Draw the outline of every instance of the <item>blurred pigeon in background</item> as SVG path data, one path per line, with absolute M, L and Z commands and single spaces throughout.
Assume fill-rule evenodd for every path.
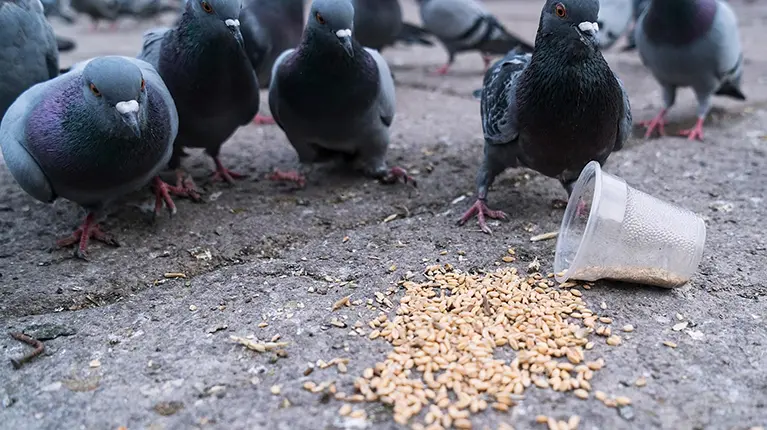
M 177 170 L 178 187 L 195 192 L 195 187 L 191 178 L 186 178 L 180 164 L 185 147 L 205 148 L 206 153 L 213 158 L 216 168 L 213 179 L 233 183 L 235 178 L 245 177 L 225 168 L 219 158 L 220 148 L 239 127 L 250 123 L 259 110 L 259 87 L 253 67 L 245 52 L 239 17 L 242 6 L 241 0 L 188 0 L 180 20 L 175 28 L 149 31 L 144 36 L 143 50 L 138 57 L 153 64 L 165 82 L 177 105 L 180 121 L 179 130 L 169 168 Z
M 636 23 L 649 4 L 651 0 L 632 0 L 632 18 L 635 25 L 628 31 L 627 40 L 627 45 L 623 49 L 623 51 L 630 51 L 636 49 L 635 35 Z
M 37 0 L 0 0 L 0 120 L 17 97 L 33 85 L 56 77 L 59 73 L 59 59 L 56 41 L 52 28 L 45 17 L 42 4 Z
M 151 19 L 155 19 L 161 14 L 169 12 L 176 12 L 180 14 L 183 9 L 182 2 L 174 0 L 119 0 L 118 17 L 130 17 L 140 21 L 145 21 Z
M 690 140 L 703 140 L 703 124 L 711 106 L 712 95 L 727 96 L 737 100 L 747 99 L 740 88 L 743 71 L 743 57 L 737 19 L 729 5 L 719 0 L 652 0 L 648 8 L 637 23 L 635 36 L 638 52 L 643 63 L 651 72 L 662 87 L 664 107 L 657 116 L 650 121 L 643 123 L 647 128 L 645 137 L 650 137 L 656 129 L 663 136 L 666 112 L 675 104 L 676 91 L 677 87 L 692 87 L 698 100 L 697 121 L 695 127 L 679 132 Z
M 111 31 L 116 29 L 117 21 L 119 14 L 120 4 L 118 0 L 71 0 L 71 8 L 75 11 L 89 16 L 92 20 L 92 31 L 97 31 L 100 20 L 106 20 L 111 23 L 110 27 Z
M 286 50 L 297 46 L 301 39 L 304 23 L 304 0 L 245 0 L 239 19 L 246 52 L 256 72 L 260 88 L 268 88 L 271 80 L 271 72 L 275 61 L 280 54 Z M 253 120 L 257 124 L 274 124 L 274 120 L 268 116 L 257 114 Z
M 172 152 L 172 144 L 177 132 L 178 120 L 173 101 L 161 79 L 149 64 L 132 58 L 111 56 L 97 58 L 75 65 L 69 73 L 36 85 L 21 95 L 9 109 L 0 126 L 0 145 L 6 164 L 19 185 L 34 198 L 44 202 L 51 202 L 60 197 L 80 204 L 88 213 L 82 225 L 70 236 L 57 242 L 59 246 L 77 245 L 75 256 L 85 259 L 89 238 L 117 246 L 116 241 L 102 231 L 96 222 L 97 216 L 108 203 L 153 181 L 157 200 L 156 213 L 160 210 L 164 201 L 171 212 L 176 210 L 169 193 L 174 191 L 155 175 L 167 164 Z
M 61 0 L 42 0 L 43 8 L 44 6 L 45 16 L 49 18 L 54 17 L 60 18 L 69 24 L 74 24 L 75 20 L 75 16 L 70 9 L 61 4 Z
M 517 48 L 524 52 L 532 52 L 534 47 L 508 32 L 501 24 L 486 8 L 483 4 L 475 0 L 417 0 L 420 4 L 420 12 L 425 29 L 436 36 L 444 46 L 449 56 L 447 63 L 435 72 L 439 74 L 446 74 L 453 62 L 457 53 L 471 51 L 478 51 L 482 54 L 486 69 L 491 62 L 491 55 L 504 55 L 512 49 Z
M 354 38 L 363 46 L 381 51 L 386 47 L 392 46 L 397 42 L 408 44 L 417 44 L 433 46 L 433 42 L 428 39 L 431 33 L 415 25 L 403 22 L 402 12 L 399 0 L 352 0 L 355 12 L 354 19 Z
M 295 50 L 290 50 L 282 54 L 275 63 L 269 94 L 269 105 L 274 118 L 297 152 L 300 163 L 305 164 L 326 161 L 337 156 L 352 162 L 355 167 L 367 175 L 388 182 L 394 182 L 399 178 L 407 182 L 413 180 L 399 167 L 388 168 L 385 160 L 390 138 L 389 130 L 395 114 L 395 88 L 389 67 L 377 51 L 362 47 L 353 37 L 354 8 L 348 0 L 314 0 L 302 41 Z M 276 172 L 270 177 L 275 180 L 289 180 L 303 185 L 306 179 L 296 172 Z
M 599 31 L 597 36 L 599 43 L 600 49 L 606 50 L 613 46 L 616 41 L 625 33 L 632 19 L 632 0 L 600 0 L 600 6 L 598 20 Z
M 523 55 L 518 51 L 513 51 L 492 66 L 485 75 L 481 97 L 481 116 L 485 142 L 484 159 L 477 175 L 477 200 L 458 222 L 463 224 L 476 215 L 482 232 L 491 233 L 484 218 L 504 219 L 508 216 L 503 212 L 489 209 L 486 202 L 488 190 L 497 175 L 509 167 L 526 167 L 558 180 L 569 194 L 582 169 L 588 162 L 595 160 L 603 164 L 611 153 L 622 148 L 630 133 L 632 122 L 629 100 L 621 82 L 612 71 L 599 50 L 597 36 L 598 0 L 547 0 L 544 5 L 532 55 Z

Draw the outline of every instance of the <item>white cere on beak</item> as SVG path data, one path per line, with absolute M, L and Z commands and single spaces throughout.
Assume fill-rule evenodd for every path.
M 339 29 L 341 30 L 337 30 L 336 33 L 337 37 L 341 38 L 344 37 L 351 37 L 352 33 L 353 32 L 349 29 Z
M 585 21 L 587 22 L 581 22 L 578 26 L 579 29 L 584 32 L 598 32 L 599 28 L 598 24 L 595 22 L 589 22 Z
M 224 24 L 230 27 L 238 27 L 240 26 L 240 22 L 239 19 L 227 19 Z
M 115 106 L 116 110 L 121 114 L 124 114 L 133 112 L 137 112 L 139 108 L 139 103 L 135 100 L 131 100 L 127 101 L 118 102 Z

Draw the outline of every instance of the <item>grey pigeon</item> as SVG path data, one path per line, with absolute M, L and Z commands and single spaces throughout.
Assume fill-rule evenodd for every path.
M 52 29 L 44 15 L 42 4 L 37 0 L 0 0 L 0 120 L 8 108 L 20 94 L 35 84 L 56 77 L 59 73 L 59 60 L 56 40 Z
M 627 45 L 623 47 L 623 51 L 630 51 L 636 49 L 635 34 L 636 22 L 650 3 L 650 0 L 632 0 L 632 17 L 634 22 L 634 26 L 628 31 L 627 41 Z
M 43 202 L 50 202 L 60 197 L 79 204 L 89 212 L 82 225 L 70 236 L 57 242 L 59 246 L 77 245 L 75 256 L 85 258 L 89 238 L 113 245 L 118 243 L 101 230 L 96 222 L 96 216 L 108 203 L 153 181 L 157 198 L 156 212 L 161 209 L 163 199 L 171 211 L 176 210 L 169 194 L 172 190 L 156 176 L 170 158 L 178 123 L 175 106 L 166 87 L 151 65 L 131 58 L 111 56 L 97 58 L 75 65 L 70 72 L 34 86 L 22 94 L 9 109 L 0 126 L 0 144 L 6 164 L 19 185 L 31 196 Z
M 478 51 L 482 54 L 486 69 L 490 63 L 491 59 L 490 55 L 504 55 L 513 48 L 518 48 L 524 52 L 531 52 L 533 47 L 508 31 L 486 8 L 483 4 L 476 0 L 417 0 L 420 4 L 420 12 L 425 29 L 436 36 L 444 46 L 449 56 L 447 63 L 436 71 L 437 74 L 446 74 L 453 63 L 457 53 L 471 51 Z
M 477 201 L 458 222 L 463 224 L 476 215 L 482 232 L 491 233 L 484 218 L 506 219 L 506 213 L 489 209 L 486 202 L 488 190 L 497 175 L 509 167 L 527 167 L 550 177 L 558 179 L 569 195 L 575 181 L 586 164 L 594 159 L 602 165 L 611 153 L 622 148 L 630 133 L 632 122 L 629 100 L 622 83 L 612 71 L 599 50 L 596 36 L 597 32 L 598 0 L 547 0 L 543 9 L 532 55 L 522 55 L 514 51 L 492 66 L 485 75 L 481 98 L 481 116 L 485 142 L 484 159 L 477 176 Z
M 245 50 L 256 72 L 260 88 L 268 88 L 271 80 L 271 72 L 275 61 L 280 54 L 286 50 L 297 46 L 301 39 L 304 23 L 304 0 L 246 0 L 240 13 L 241 30 L 245 44 Z M 253 121 L 257 124 L 273 124 L 274 120 L 268 116 L 257 114 Z
M 433 42 L 428 39 L 430 32 L 413 24 L 403 22 L 402 10 L 399 0 L 352 0 L 355 12 L 353 32 L 355 39 L 363 46 L 381 51 L 385 48 L 393 45 L 397 42 L 402 42 L 408 44 L 417 44 L 433 46 Z
M 207 154 L 214 159 L 216 170 L 212 179 L 233 183 L 235 178 L 245 177 L 225 168 L 219 158 L 220 147 L 240 126 L 247 125 L 258 112 L 260 96 L 258 83 L 253 67 L 246 54 L 238 17 L 242 7 L 241 0 L 188 0 L 179 22 L 175 28 L 149 31 L 144 36 L 144 45 L 139 57 L 154 65 L 165 82 L 177 105 L 180 121 L 179 130 L 169 168 L 177 170 L 178 186 L 194 192 L 195 187 L 190 178 L 184 179 L 185 174 L 180 167 L 181 158 L 184 154 L 184 147 L 205 148 Z
M 176 12 L 180 13 L 182 9 L 182 5 L 178 1 L 168 0 L 119 0 L 118 17 L 130 17 L 140 21 L 156 18 L 161 14 L 169 12 Z
M 632 19 L 632 0 L 600 0 L 600 6 L 598 20 L 597 22 L 599 26 L 598 38 L 600 49 L 606 50 L 613 46 L 616 41 L 625 33 Z
M 75 22 L 75 18 L 71 11 L 61 5 L 61 0 L 41 0 L 43 5 L 46 17 L 58 17 L 60 18 L 69 24 L 73 24 Z
M 674 105 L 677 87 L 692 87 L 698 100 L 697 121 L 695 127 L 679 132 L 690 140 L 703 140 L 703 123 L 710 109 L 712 95 L 726 96 L 739 100 L 746 100 L 741 88 L 743 69 L 743 59 L 737 19 L 729 4 L 716 0 L 652 0 L 648 8 L 637 23 L 635 36 L 638 52 L 643 63 L 651 72 L 662 88 L 664 107 L 656 117 L 644 124 L 647 128 L 645 137 L 650 137 L 656 129 L 663 136 L 666 112 Z
M 362 47 L 352 36 L 354 9 L 349 0 L 314 0 L 302 40 L 296 49 L 287 50 L 275 62 L 269 94 L 269 105 L 275 120 L 297 152 L 300 163 L 320 162 L 339 156 L 353 162 L 354 167 L 373 177 L 392 183 L 400 178 L 407 182 L 413 180 L 399 167 L 388 168 L 385 160 L 390 138 L 390 128 L 395 114 L 395 89 L 389 66 L 377 51 Z M 276 171 L 272 179 L 293 181 L 303 184 L 305 179 L 296 172 L 284 172 Z
M 105 20 L 111 23 L 110 27 L 111 31 L 116 29 L 117 21 L 119 14 L 120 4 L 118 0 L 71 0 L 71 8 L 75 11 L 89 16 L 92 21 L 92 31 L 97 31 L 100 20 Z

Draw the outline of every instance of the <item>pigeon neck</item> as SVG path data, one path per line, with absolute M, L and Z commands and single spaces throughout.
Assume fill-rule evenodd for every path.
M 359 44 L 356 40 L 353 40 L 353 48 L 354 56 L 352 57 L 347 54 L 335 40 L 328 40 L 328 38 L 316 35 L 308 28 L 303 39 L 297 49 L 301 61 L 310 64 L 312 68 L 319 72 L 326 72 L 334 74 L 344 74 L 344 72 L 351 72 L 357 69 L 357 65 L 364 59 L 367 53 Z
M 650 41 L 658 45 L 684 45 L 692 42 L 704 35 L 711 29 L 717 8 L 716 0 L 652 0 L 646 13 L 643 23 L 643 30 Z

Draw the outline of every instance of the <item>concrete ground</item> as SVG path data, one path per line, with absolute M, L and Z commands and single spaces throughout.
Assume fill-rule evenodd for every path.
M 39 203 L 19 189 L 4 165 L 0 169 L 0 326 L 7 331 L 25 331 L 47 340 L 45 354 L 16 371 L 8 361 L 31 349 L 3 334 L 0 346 L 0 429 L 150 429 L 211 428 L 234 429 L 333 429 L 351 426 L 336 415 L 341 403 L 302 390 L 303 382 L 334 379 L 346 392 L 363 369 L 383 359 L 390 346 L 328 324 L 331 318 L 367 322 L 379 312 L 360 305 L 330 313 L 330 306 L 344 295 L 363 301 L 391 287 L 406 271 L 420 272 L 426 265 L 449 262 L 462 269 L 493 269 L 508 247 L 516 248 L 521 268 L 537 257 L 544 271 L 551 271 L 555 241 L 529 242 L 530 236 L 557 229 L 563 212 L 551 202 L 566 195 L 557 182 L 526 170 L 511 170 L 499 177 L 490 195 L 491 206 L 509 212 L 510 222 L 492 223 L 493 236 L 481 234 L 474 223 L 458 228 L 454 222 L 472 201 L 474 177 L 483 150 L 478 103 L 469 94 L 482 83 L 482 62 L 477 54 L 463 54 L 446 78 L 428 74 L 446 59 L 442 49 L 398 48 L 384 53 L 396 73 L 398 101 L 388 160 L 409 169 L 419 179 L 417 192 L 403 185 L 387 186 L 330 168 L 318 169 L 301 191 L 262 178 L 275 167 L 295 167 L 296 155 L 277 126 L 248 126 L 240 129 L 222 151 L 226 165 L 250 176 L 233 187 L 205 183 L 211 161 L 196 152 L 188 164 L 207 192 L 203 205 L 180 200 L 178 216 L 148 223 L 149 193 L 140 191 L 113 208 L 103 226 L 121 240 L 122 248 L 92 244 L 90 263 L 73 259 L 71 250 L 49 250 L 52 243 L 80 222 L 82 213 L 72 202 Z M 581 415 L 581 429 L 741 429 L 767 425 L 767 282 L 767 238 L 764 234 L 767 147 L 767 50 L 763 48 L 767 4 L 733 0 L 745 48 L 745 104 L 717 99 L 702 143 L 671 137 L 648 141 L 633 139 L 625 150 L 613 155 L 605 168 L 635 187 L 699 213 L 707 219 L 708 235 L 704 258 L 691 283 L 674 291 L 600 282 L 583 297 L 594 310 L 603 302 L 616 324 L 637 327 L 616 349 L 599 342 L 592 355 L 604 357 L 608 366 L 591 381 L 595 390 L 623 393 L 633 399 L 633 408 L 619 412 L 594 400 L 532 388 L 510 413 L 487 412 L 474 417 L 474 428 L 494 428 L 502 421 L 519 428 L 543 428 L 533 417 Z M 79 49 L 62 57 L 62 65 L 100 54 L 137 54 L 142 32 L 153 25 L 124 21 L 118 33 L 89 34 L 87 18 L 72 26 L 55 23 L 58 33 L 75 38 Z M 604 54 L 629 89 L 635 121 L 649 119 L 660 107 L 660 90 L 634 53 L 620 53 L 618 48 Z M 540 1 L 506 0 L 487 3 L 503 22 L 532 41 L 537 25 Z M 264 341 L 278 334 L 286 344 L 287 357 L 255 353 L 231 342 L 229 335 L 253 335 Z M 690 90 L 682 90 L 671 116 L 671 130 L 693 124 L 695 105 Z M 351 358 L 347 375 L 328 368 L 303 377 L 306 363 L 338 356 Z M 399 429 L 380 406 L 369 403 L 370 429 Z M 407 17 L 418 21 L 414 4 L 406 2 Z M 639 389 L 631 383 L 644 374 L 648 386 Z M 165 279 L 168 272 L 185 273 L 186 279 Z M 685 330 L 671 330 L 679 321 L 689 322 Z M 269 392 L 273 384 L 282 386 L 279 396 Z M 662 344 L 663 340 L 677 343 L 675 350 Z

